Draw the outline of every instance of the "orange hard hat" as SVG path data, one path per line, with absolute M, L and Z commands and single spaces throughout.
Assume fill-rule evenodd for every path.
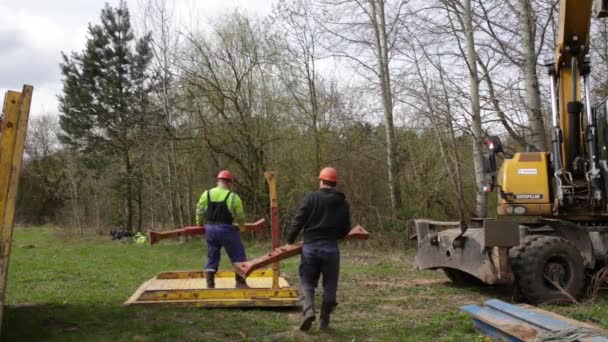
M 233 181 L 233 177 L 234 178 L 231 172 L 227 170 L 223 170 L 218 173 L 217 178 L 218 179 L 230 181 Z
M 338 181 L 338 174 L 336 169 L 332 167 L 324 167 L 320 172 L 319 176 L 319 180 L 323 180 L 325 181 L 337 183 Z

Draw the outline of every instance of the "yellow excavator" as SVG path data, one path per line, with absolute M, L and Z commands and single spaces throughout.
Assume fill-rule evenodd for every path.
M 482 282 L 488 284 L 513 284 L 524 299 L 532 303 L 568 302 L 582 294 L 586 279 L 586 274 L 608 264 L 608 100 L 593 106 L 591 98 L 590 74 L 592 70 L 589 57 L 591 17 L 603 18 L 608 16 L 608 0 L 588 0 L 559 0 L 559 29 L 554 60 L 547 63 L 550 79 L 552 119 L 552 149 L 546 152 L 521 152 L 505 159 L 497 173 L 496 156 L 504 152 L 499 137 L 487 138 L 489 152 L 485 158 L 488 191 L 497 190 L 499 219 L 474 219 L 467 224 L 463 222 L 440 222 L 429 220 L 415 220 L 418 245 L 416 264 L 419 269 L 442 269 L 454 283 Z

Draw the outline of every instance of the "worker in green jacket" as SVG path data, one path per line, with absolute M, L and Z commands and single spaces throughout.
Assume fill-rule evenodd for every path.
M 201 196 L 197 207 L 196 224 L 205 226 L 205 236 L 208 248 L 207 263 L 205 268 L 207 288 L 215 288 L 215 276 L 219 266 L 222 246 L 224 247 L 232 263 L 243 262 L 247 260 L 244 246 L 240 238 L 239 231 L 244 229 L 245 217 L 242 201 L 236 193 L 232 192 L 233 182 L 233 174 L 227 170 L 222 170 L 217 177 L 217 186 L 204 192 Z M 237 274 L 235 279 L 237 288 L 247 288 L 246 279 Z

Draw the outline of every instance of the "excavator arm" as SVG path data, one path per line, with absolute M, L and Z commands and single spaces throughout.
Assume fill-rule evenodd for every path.
M 607 196 L 602 183 L 598 154 L 598 141 L 596 124 L 592 109 L 590 78 L 591 67 L 589 61 L 591 22 L 595 6 L 595 13 L 597 17 L 608 16 L 608 0 L 597 1 L 594 7 L 593 0 L 559 0 L 559 25 L 554 58 L 546 64 L 549 69 L 551 92 L 552 149 L 551 158 L 547 158 L 547 152 L 516 153 L 513 158 L 505 160 L 499 172 L 499 186 L 501 190 L 498 208 L 499 215 L 533 216 L 551 217 L 567 215 L 571 218 L 575 216 L 585 217 L 594 216 L 603 211 Z
M 595 208 L 601 205 L 605 195 L 601 185 L 597 151 L 597 132 L 592 110 L 590 81 L 589 76 L 591 69 L 587 56 L 589 52 L 593 0 L 559 0 L 559 27 L 554 61 L 548 64 L 551 77 L 552 119 L 553 132 L 552 136 L 554 184 L 556 198 L 554 212 L 558 212 L 561 207 L 581 206 L 576 196 L 582 187 L 588 189 L 588 196 L 585 202 Z M 595 10 L 596 16 L 601 17 L 608 15 L 608 0 L 596 1 Z M 586 101 L 582 101 L 581 79 Z
M 558 102 L 558 106 L 553 106 L 552 122 L 554 129 L 559 128 L 561 132 L 560 141 L 554 142 L 554 153 L 561 155 L 556 160 L 555 171 L 571 172 L 576 171 L 575 161 L 582 157 L 583 135 L 581 129 L 581 115 L 583 107 L 581 101 L 580 80 L 581 72 L 585 64 L 585 57 L 589 50 L 589 39 L 592 11 L 592 0 L 560 0 L 559 23 L 558 39 L 556 45 L 554 65 L 550 72 L 552 79 L 552 87 L 557 81 L 558 85 L 558 94 L 552 93 L 554 103 Z M 561 147 L 555 146 L 557 142 Z

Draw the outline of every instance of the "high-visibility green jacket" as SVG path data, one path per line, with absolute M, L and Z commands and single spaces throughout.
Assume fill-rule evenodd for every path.
M 207 204 L 208 199 L 207 192 L 210 191 L 209 197 L 212 202 L 223 202 L 230 190 L 222 187 L 216 187 L 204 192 L 201 196 L 197 206 L 196 217 L 196 225 L 203 225 L 205 222 L 205 215 L 207 211 L 208 203 Z M 239 196 L 232 191 L 227 199 L 227 206 L 232 215 L 234 220 L 239 226 L 243 226 L 245 222 L 245 215 L 242 202 Z

